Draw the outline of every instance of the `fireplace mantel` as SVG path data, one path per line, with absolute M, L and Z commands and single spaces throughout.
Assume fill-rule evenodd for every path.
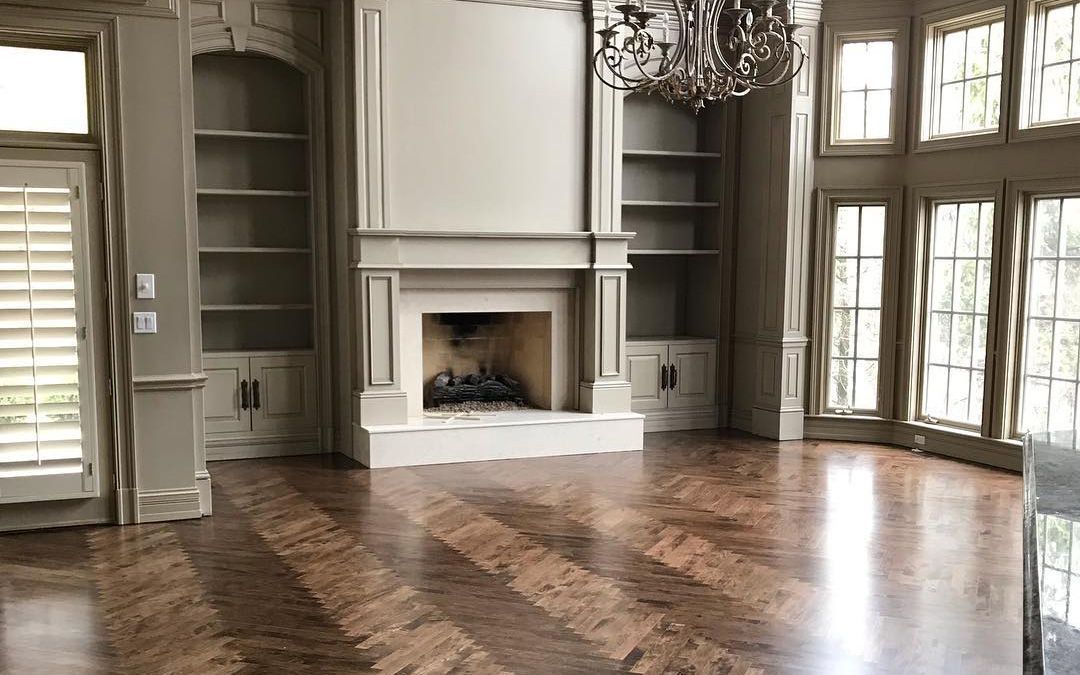
M 397 270 L 420 269 L 573 269 L 624 270 L 630 267 L 627 256 L 629 242 L 635 235 L 631 232 L 515 232 L 371 229 L 354 229 L 350 231 L 350 266 L 355 269 L 384 269 Z

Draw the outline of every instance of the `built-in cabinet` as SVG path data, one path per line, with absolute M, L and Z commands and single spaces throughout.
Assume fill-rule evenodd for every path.
M 316 215 L 312 169 L 318 154 L 312 146 L 311 122 L 315 114 L 305 74 L 281 60 L 259 55 L 215 52 L 195 56 L 193 62 L 197 199 L 204 369 L 208 378 L 204 399 L 207 459 L 220 459 L 316 451 L 319 447 L 314 226 Z
M 621 230 L 636 233 L 629 251 L 632 268 L 628 276 L 627 354 L 633 409 L 646 415 L 646 430 L 709 428 L 721 425 L 717 389 L 726 269 L 724 251 L 731 248 L 729 214 L 732 177 L 727 175 L 726 151 L 734 115 L 731 107 L 715 106 L 697 115 L 685 108 L 674 106 L 659 97 L 636 94 L 625 97 L 622 103 L 623 152 Z

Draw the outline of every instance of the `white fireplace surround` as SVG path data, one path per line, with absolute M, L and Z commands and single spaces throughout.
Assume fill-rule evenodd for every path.
M 394 231 L 369 229 L 352 231 L 352 264 L 358 324 L 355 328 L 362 366 L 353 398 L 353 457 L 372 468 L 494 459 L 641 450 L 644 417 L 631 411 L 625 361 L 626 249 L 631 233 L 526 233 Z M 440 420 L 423 416 L 423 315 L 438 312 L 545 312 L 551 315 L 551 346 L 552 410 L 523 410 L 470 419 Z

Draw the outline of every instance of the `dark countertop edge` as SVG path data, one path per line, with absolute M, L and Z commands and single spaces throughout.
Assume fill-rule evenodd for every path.
M 1023 477 L 1024 505 L 1023 522 L 1024 578 L 1023 583 L 1024 605 L 1024 616 L 1023 657 L 1025 675 L 1044 675 L 1044 665 L 1042 622 L 1040 606 L 1040 590 L 1036 509 L 1036 486 L 1034 444 L 1028 436 L 1023 443 Z

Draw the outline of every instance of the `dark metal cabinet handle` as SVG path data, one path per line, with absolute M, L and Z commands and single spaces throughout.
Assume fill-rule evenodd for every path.
M 668 369 L 667 365 L 662 365 L 661 369 L 660 382 L 660 386 L 661 390 L 666 390 L 668 387 Z
M 242 380 L 240 384 L 240 397 L 241 409 L 245 411 L 249 409 L 249 401 L 248 384 L 247 380 Z
M 253 394 L 252 399 L 253 401 L 252 406 L 254 410 L 259 410 L 261 407 L 260 384 L 258 380 L 254 379 L 252 384 L 253 388 L 252 393 Z
M 675 390 L 677 383 L 677 377 L 678 375 L 677 370 L 674 364 L 670 364 L 670 381 L 669 385 L 670 389 Z

